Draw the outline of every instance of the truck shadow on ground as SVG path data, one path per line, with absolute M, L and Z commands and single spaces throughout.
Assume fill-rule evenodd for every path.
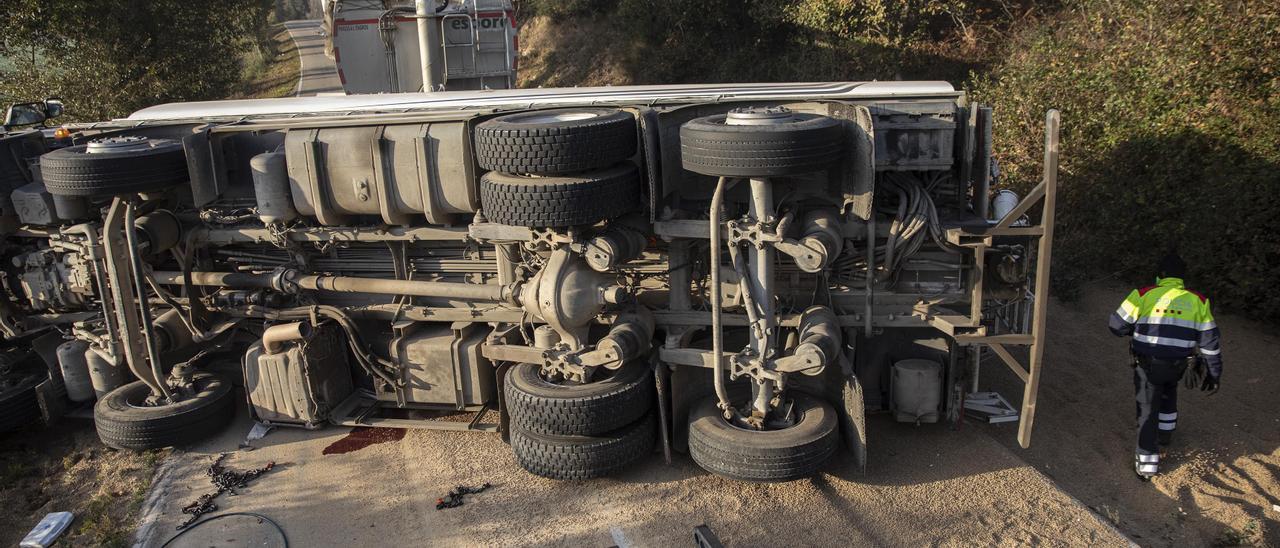
M 694 526 L 707 522 L 725 539 L 739 540 L 739 545 L 784 534 L 796 545 L 917 543 L 942 538 L 998 542 L 1024 536 L 997 537 L 974 526 L 973 515 L 1006 516 L 1011 511 L 1001 505 L 1044 498 L 1048 483 L 980 431 L 954 430 L 946 425 L 901 425 L 882 415 L 873 417 L 868 471 L 862 475 L 846 452 L 839 452 L 817 477 L 782 483 L 743 483 L 703 472 L 687 455 L 676 453 L 668 466 L 658 451 L 619 476 L 586 481 L 552 481 L 528 474 L 516 464 L 509 448 L 494 434 L 410 430 L 401 440 L 371 445 L 346 454 L 323 455 L 324 448 L 347 435 L 349 427 L 332 427 L 318 431 L 278 428 L 256 442 L 254 451 L 236 450 L 251 424 L 244 415 L 218 437 L 175 456 L 179 464 L 156 530 L 167 534 L 182 517 L 180 507 L 211 488 L 202 474 L 217 453 L 231 451 L 227 466 L 240 470 L 261 466 L 270 461 L 289 464 L 259 479 L 235 497 L 222 500 L 220 511 L 261 511 L 284 525 L 295 543 L 367 542 L 372 538 L 409 538 L 438 545 L 607 545 L 614 527 L 641 545 L 686 544 Z M 253 539 L 271 532 L 258 523 L 214 525 L 180 545 L 196 545 L 218 538 Z M 470 498 L 461 508 L 435 511 L 434 500 L 458 485 L 476 485 L 493 482 L 495 489 Z M 975 499 L 973 490 L 999 489 L 1003 498 Z M 917 526 L 928 521 L 954 524 L 943 532 Z M 1064 496 L 1054 504 L 1065 507 L 1071 503 Z

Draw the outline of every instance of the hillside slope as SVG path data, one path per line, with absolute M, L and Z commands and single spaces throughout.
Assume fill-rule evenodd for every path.
M 996 110 L 995 152 L 1003 169 L 1002 185 L 1026 191 L 1039 180 L 1044 112 L 1051 107 L 1062 110 L 1062 170 L 1054 283 L 1059 297 L 1074 298 L 1087 284 L 1107 277 L 1144 284 L 1157 257 L 1175 247 L 1187 258 L 1198 289 L 1212 295 L 1217 310 L 1234 310 L 1259 319 L 1280 320 L 1280 292 L 1271 291 L 1280 258 L 1280 138 L 1280 3 L 1218 0 L 1173 4 L 1159 0 L 1064 0 L 1058 3 L 1005 0 L 926 0 L 849 2 L 845 0 L 684 0 L 657 8 L 640 0 L 524 0 L 520 83 L 529 87 L 666 83 L 884 80 L 947 80 Z

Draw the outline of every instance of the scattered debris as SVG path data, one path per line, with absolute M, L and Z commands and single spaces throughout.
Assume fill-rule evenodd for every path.
M 70 512 L 53 512 L 46 515 L 21 541 L 19 545 L 22 548 L 46 548 L 53 545 L 74 519 L 74 515 Z
M 440 510 L 462 506 L 464 503 L 464 496 L 470 494 L 477 494 L 489 489 L 493 486 L 487 482 L 478 487 L 472 487 L 461 485 L 458 486 L 443 498 L 437 499 L 436 509 Z
M 222 461 L 229 455 L 222 452 L 206 470 L 212 484 L 217 487 L 216 491 L 202 495 L 195 501 L 182 508 L 183 513 L 190 514 L 190 518 L 178 525 L 177 529 L 181 530 L 189 526 L 206 513 L 215 511 L 219 508 L 213 501 L 220 495 L 224 493 L 237 494 L 236 489 L 247 487 L 248 483 L 265 473 L 272 470 L 276 464 L 273 460 L 261 468 L 238 472 L 222 466 Z
M 251 450 L 255 448 L 251 443 L 265 437 L 270 431 L 274 429 L 274 426 L 255 421 L 251 429 L 247 435 L 244 441 L 240 443 L 239 447 L 243 449 L 249 449 Z
M 237 516 L 252 517 L 257 519 L 259 524 L 267 523 L 274 527 L 281 539 L 284 547 L 288 548 L 289 544 L 288 538 L 283 528 L 276 522 L 270 518 L 262 514 L 249 512 L 231 512 L 213 516 L 181 531 L 162 544 L 161 548 L 167 547 L 177 539 L 187 533 L 204 524 L 224 518 Z
M 711 528 L 705 524 L 694 527 L 693 535 L 695 546 L 699 548 L 724 548 L 724 546 Z
M 974 417 L 990 423 L 1013 422 L 1019 419 L 1019 411 L 997 392 L 973 392 L 964 397 L 963 406 L 965 410 L 971 413 Z

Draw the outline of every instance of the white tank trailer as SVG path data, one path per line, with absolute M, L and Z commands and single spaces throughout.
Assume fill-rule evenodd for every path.
M 515 11 L 510 0 L 331 0 L 324 3 L 324 29 L 326 33 L 326 53 L 335 61 L 339 77 L 348 94 L 462 90 L 505 89 L 514 88 L 518 51 Z

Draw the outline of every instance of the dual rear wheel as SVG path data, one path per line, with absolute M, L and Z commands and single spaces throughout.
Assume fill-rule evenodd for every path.
M 538 228 L 589 225 L 619 217 L 637 208 L 640 202 L 641 181 L 638 169 L 629 160 L 637 151 L 637 128 L 634 116 L 626 111 L 604 108 L 578 108 L 572 109 L 534 111 L 501 116 L 477 125 L 475 139 L 477 162 L 489 171 L 482 176 L 480 190 L 482 210 L 488 220 L 502 224 Z
M 543 378 L 535 364 L 519 364 L 509 371 L 504 388 L 504 394 L 511 420 L 511 442 L 517 463 L 530 473 L 553 479 L 587 479 L 619 473 L 634 465 L 652 452 L 657 430 L 657 420 L 652 407 L 655 400 L 652 373 L 643 363 L 630 363 L 615 371 L 603 371 L 596 380 L 583 384 L 555 382 Z
M 528 472 L 547 478 L 565 480 L 589 479 L 623 472 L 651 454 L 658 429 L 652 374 L 642 364 L 633 363 L 587 384 L 570 384 L 544 380 L 535 364 L 520 364 L 509 370 L 504 391 L 510 422 L 511 443 L 517 463 Z M 695 462 L 710 472 L 741 481 L 781 482 L 812 476 L 836 453 L 839 444 L 838 421 L 835 409 L 822 399 L 799 392 L 790 394 L 794 424 L 788 427 L 758 431 L 740 427 L 723 418 L 714 396 L 702 399 L 689 413 L 689 451 Z

